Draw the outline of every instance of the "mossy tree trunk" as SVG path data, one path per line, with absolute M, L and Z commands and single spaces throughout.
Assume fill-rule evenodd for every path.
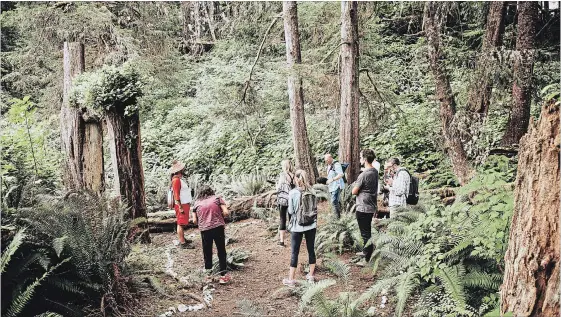
M 107 128 L 110 140 L 110 147 L 112 163 L 114 170 L 114 177 L 116 189 L 120 195 L 121 200 L 130 207 L 129 213 L 131 218 L 146 217 L 146 209 L 144 185 L 144 176 L 142 164 L 142 157 L 140 131 L 140 121 L 138 111 L 134 111 L 125 115 L 125 107 L 114 106 L 106 112 L 106 116 Z
M 504 16 L 506 9 L 505 2 L 501 1 L 491 2 L 487 18 L 486 31 L 482 46 L 481 53 L 478 59 L 476 67 L 475 76 L 471 85 L 468 96 L 468 110 L 474 114 L 474 117 L 479 116 L 482 120 L 487 114 L 491 98 L 496 59 L 494 57 L 497 48 L 501 45 L 504 32 Z
M 440 35 L 443 22 L 443 14 L 447 14 L 441 9 L 447 4 L 440 2 L 428 1 L 425 6 L 424 19 L 424 27 L 428 43 L 428 52 L 431 71 L 435 80 L 436 92 L 436 96 L 440 104 L 440 116 L 446 151 L 451 161 L 453 170 L 460 184 L 464 184 L 470 179 L 473 174 L 473 168 L 470 166 L 467 155 L 459 135 L 453 128 L 452 123 L 456 114 L 456 105 L 450 84 L 449 78 L 444 63 L 444 57 L 441 50 Z
M 295 66 L 301 64 L 301 54 L 298 25 L 297 6 L 296 1 L 283 1 L 283 8 L 284 27 L 286 47 L 286 53 L 288 73 L 288 92 L 290 108 L 290 116 L 292 128 L 292 135 L 296 168 L 305 170 L 308 174 L 311 182 L 315 183 L 318 173 L 315 160 L 311 152 L 308 136 L 305 117 L 302 78 Z
M 514 68 L 514 81 L 512 93 L 514 103 L 512 106 L 510 118 L 507 124 L 506 131 L 501 141 L 502 146 L 507 146 L 517 144 L 522 136 L 527 132 L 530 115 L 531 98 L 532 86 L 532 79 L 534 56 L 534 47 L 536 31 L 538 20 L 538 2 L 519 2 L 518 7 L 518 22 L 517 29 L 516 50 Z
M 89 115 L 87 110 L 74 107 L 70 105 L 69 96 L 73 79 L 85 71 L 84 44 L 76 42 L 65 42 L 63 49 L 63 102 L 60 115 L 62 150 L 64 154 L 63 170 L 65 187 L 69 190 L 88 190 L 98 194 L 102 192 L 104 187 L 103 148 L 103 140 L 101 126 L 99 118 Z
M 346 172 L 348 181 L 350 183 L 354 182 L 360 173 L 359 124 L 359 61 L 358 26 L 358 14 L 357 9 L 358 5 L 356 1 L 341 1 L 341 39 L 340 62 L 340 121 L 339 144 L 339 162 L 351 163 Z
M 501 293 L 501 313 L 512 312 L 514 316 L 559 316 L 560 298 L 559 292 L 560 264 L 560 229 L 559 225 L 560 183 L 559 166 L 560 162 L 559 107 L 552 104 L 543 107 L 540 119 L 535 126 L 531 125 L 529 131 L 520 141 L 518 172 L 516 182 L 514 211 L 510 229 L 509 245 L 505 257 L 505 273 Z

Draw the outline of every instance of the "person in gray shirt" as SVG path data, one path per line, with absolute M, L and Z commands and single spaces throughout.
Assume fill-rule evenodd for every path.
M 379 171 L 372 165 L 375 159 L 375 152 L 371 149 L 365 149 L 360 154 L 360 161 L 365 167 L 364 171 L 359 176 L 353 185 L 352 194 L 357 195 L 356 202 L 356 217 L 360 232 L 365 245 L 371 237 L 371 225 L 373 217 L 377 211 L 377 199 L 378 187 Z M 373 252 L 373 246 L 371 243 L 369 246 L 363 249 L 362 254 L 368 262 Z M 364 264 L 363 262 L 359 264 Z

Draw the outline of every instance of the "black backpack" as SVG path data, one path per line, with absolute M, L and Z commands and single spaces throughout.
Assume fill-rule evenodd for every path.
M 307 191 L 302 191 L 301 194 L 299 207 L 297 211 L 295 216 L 296 218 L 296 222 L 301 226 L 307 226 L 311 225 L 316 222 L 317 218 L 317 202 L 315 194 L 311 192 Z
M 346 170 L 350 164 L 348 163 L 340 163 L 342 168 L 343 173 L 343 177 L 342 178 L 345 184 L 346 182 L 347 184 L 346 171 Z M 334 165 L 339 162 L 335 160 L 334 160 L 331 165 L 330 170 L 334 170 Z
M 408 170 L 404 169 L 403 170 L 408 174 L 410 178 L 410 182 L 409 189 L 406 199 L 406 203 L 410 205 L 415 205 L 418 203 L 419 199 L 419 179 L 416 177 L 411 175 Z

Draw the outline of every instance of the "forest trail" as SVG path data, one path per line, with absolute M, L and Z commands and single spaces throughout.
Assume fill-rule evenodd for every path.
M 173 316 L 245 316 L 240 306 L 244 300 L 251 302 L 263 316 L 295 316 L 299 311 L 299 297 L 293 295 L 289 288 L 282 286 L 282 279 L 287 277 L 290 258 L 290 236 L 285 237 L 285 247 L 277 245 L 276 235 L 268 229 L 270 225 L 267 221 L 258 219 L 249 219 L 228 224 L 226 228 L 226 235 L 236 241 L 227 246 L 228 253 L 236 247 L 251 253 L 243 268 L 230 272 L 233 281 L 227 285 L 211 284 L 215 289 L 211 308 L 193 312 L 174 313 Z M 161 266 L 154 271 L 164 271 L 167 260 L 166 251 L 170 249 L 174 263 L 173 269 L 180 276 L 187 276 L 203 268 L 203 260 L 200 235 L 198 229 L 188 229 L 185 235 L 194 241 L 195 249 L 180 249 L 172 245 L 176 237 L 175 233 L 166 233 L 152 234 L 152 244 L 137 246 L 136 252 L 149 256 L 153 260 L 157 260 Z M 330 279 L 337 280 L 337 284 L 329 288 L 325 293 L 330 297 L 335 297 L 342 291 L 363 292 L 373 283 L 372 274 L 348 262 L 354 254 L 347 253 L 339 257 L 351 266 L 350 279 L 347 286 L 322 265 L 322 259 L 318 256 L 316 276 L 317 280 Z M 141 296 L 141 305 L 138 312 L 145 316 L 158 316 L 166 312 L 172 306 L 176 307 L 180 304 L 196 306 L 197 302 L 185 294 L 188 292 L 202 296 L 201 287 L 193 287 L 184 291 L 178 290 L 173 293 L 168 291 L 171 297 L 167 298 L 155 292 Z M 297 279 L 304 280 L 305 274 L 301 268 L 309 262 L 304 240 L 299 255 Z M 164 289 L 179 289 L 179 282 L 168 275 L 157 274 Z M 383 309 L 379 308 L 380 299 L 376 298 L 371 304 L 377 306 L 377 316 L 388 316 L 392 308 L 388 305 Z M 329 211 L 329 205 L 323 201 L 320 205 L 320 214 L 326 215 Z

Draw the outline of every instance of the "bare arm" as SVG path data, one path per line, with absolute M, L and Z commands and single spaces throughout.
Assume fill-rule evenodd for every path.
M 227 206 L 228 205 L 224 205 L 224 204 L 220 206 L 222 211 L 222 215 L 225 217 L 228 217 L 230 213 Z

